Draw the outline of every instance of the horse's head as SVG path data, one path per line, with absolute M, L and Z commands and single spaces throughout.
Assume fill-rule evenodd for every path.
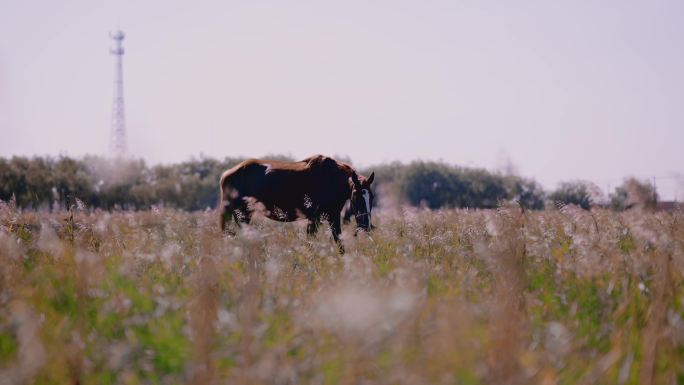
M 371 173 L 370 177 L 366 178 L 362 176 L 360 177 L 355 173 L 353 173 L 351 179 L 352 188 L 350 202 L 353 213 L 356 219 L 357 229 L 368 231 L 372 228 L 371 219 L 371 211 L 373 204 L 374 196 L 370 187 L 374 179 L 374 173 Z

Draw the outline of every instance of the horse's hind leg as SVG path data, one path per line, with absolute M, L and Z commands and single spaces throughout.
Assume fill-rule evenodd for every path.
M 228 201 L 224 201 L 221 208 L 220 217 L 221 232 L 226 233 L 231 236 L 236 236 L 236 230 L 240 227 L 240 223 L 237 218 L 235 210 L 232 204 Z M 231 222 L 235 222 L 237 225 L 231 225 Z
M 243 224 L 249 224 L 251 221 L 251 214 L 246 203 L 242 202 L 241 204 L 236 204 L 232 211 L 234 221 L 239 228 Z
M 236 228 L 240 228 L 242 223 L 249 223 L 251 219 L 251 216 L 245 204 L 242 204 L 238 201 L 234 200 L 224 199 L 221 204 L 220 223 L 222 232 L 228 232 L 231 236 L 236 234 L 235 228 L 231 228 L 230 224 L 231 220 L 235 223 Z

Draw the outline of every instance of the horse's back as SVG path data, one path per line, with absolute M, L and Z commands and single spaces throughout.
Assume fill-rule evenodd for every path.
M 268 204 L 281 207 L 298 206 L 305 195 L 314 200 L 323 204 L 342 204 L 347 197 L 346 189 L 348 171 L 344 168 L 349 166 L 338 162 L 334 159 L 323 155 L 315 155 L 296 162 L 290 162 L 260 159 L 248 159 L 228 170 L 221 176 L 221 189 L 223 199 L 238 199 L 249 196 Z
M 290 177 L 296 175 L 311 175 L 315 177 L 319 177 L 321 173 L 326 174 L 336 173 L 335 172 L 339 165 L 337 161 L 329 157 L 322 155 L 315 155 L 299 161 L 292 162 L 252 158 L 243 161 L 223 173 L 221 179 L 221 186 L 223 187 L 227 184 L 235 184 L 244 179 L 254 178 L 258 179 L 262 177 L 270 179 L 278 179 L 284 177 Z
M 285 193 L 289 190 L 294 189 L 301 183 L 303 178 L 302 167 L 295 162 L 287 162 L 256 159 L 249 159 L 244 161 L 223 173 L 221 180 L 221 189 L 239 197 L 252 196 L 259 198 L 263 196 L 273 195 L 279 193 Z

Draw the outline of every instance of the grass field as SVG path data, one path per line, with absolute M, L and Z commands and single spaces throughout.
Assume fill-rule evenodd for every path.
M 337 256 L 326 225 L 315 239 L 306 237 L 304 224 L 281 224 L 260 218 L 233 237 L 220 235 L 214 212 L 188 213 L 166 210 L 112 213 L 81 211 L 54 213 L 20 213 L 7 205 L 0 206 L 0 384 L 213 384 L 665 384 L 684 383 L 684 290 L 681 283 L 684 270 L 684 214 L 584 211 L 569 206 L 557 211 L 521 213 L 515 206 L 488 211 L 423 211 L 412 209 L 380 212 L 373 217 L 377 230 L 370 235 L 351 236 L 351 228 L 345 228 L 346 255 Z

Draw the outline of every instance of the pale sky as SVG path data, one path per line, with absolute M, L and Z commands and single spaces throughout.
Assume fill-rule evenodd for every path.
M 433 160 L 497 170 L 509 158 L 520 175 L 535 178 L 549 189 L 561 180 L 586 179 L 612 190 L 625 176 L 658 177 L 659 192 L 665 199 L 684 198 L 684 7 L 684 1 L 579 0 L 557 1 L 356 1 L 186 1 L 0 0 L 0 156 L 106 154 L 108 148 L 114 59 L 109 53 L 109 31 L 119 27 L 126 33 L 124 67 L 128 142 L 131 153 L 152 163 L 181 161 L 201 154 L 214 157 L 289 154 L 299 159 L 315 153 L 349 156 L 360 167 L 390 161 Z

